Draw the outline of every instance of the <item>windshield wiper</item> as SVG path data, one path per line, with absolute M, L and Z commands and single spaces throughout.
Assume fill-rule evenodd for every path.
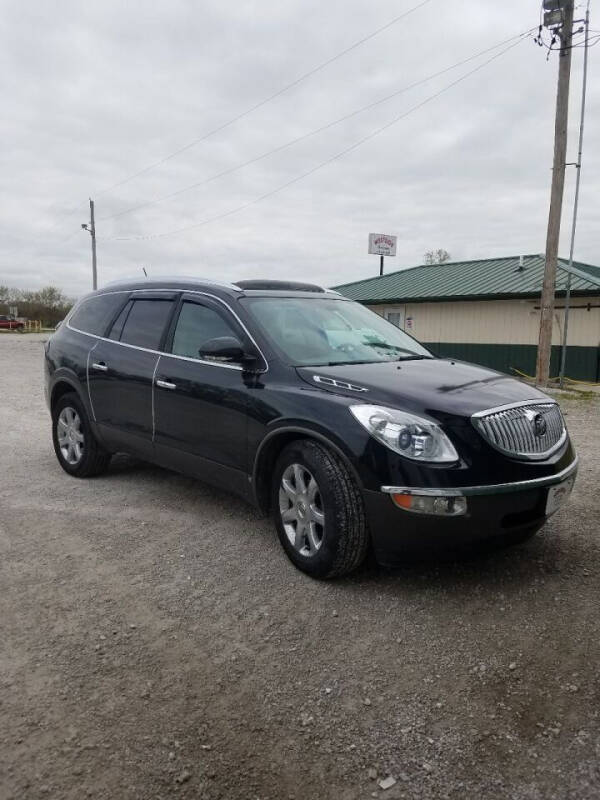
M 330 367 L 334 366 L 362 364 L 377 363 L 382 363 L 378 361 L 364 360 L 357 361 L 355 360 L 349 360 L 345 361 L 335 361 L 325 362 L 320 364 L 306 365 L 299 365 L 305 367 L 317 368 L 318 367 Z
M 362 342 L 361 344 L 371 347 L 376 347 L 389 350 L 393 349 L 399 352 L 410 352 L 400 347 L 384 342 Z
M 416 354 L 412 354 L 414 355 L 409 355 L 401 357 L 395 360 L 399 361 L 422 360 L 430 360 L 433 358 L 430 356 Z

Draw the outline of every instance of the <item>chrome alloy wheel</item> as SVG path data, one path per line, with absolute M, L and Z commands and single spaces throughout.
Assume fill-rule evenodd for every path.
M 78 464 L 83 456 L 84 444 L 84 436 L 80 417 L 77 412 L 71 407 L 67 406 L 61 410 L 57 420 L 57 436 L 58 442 L 63 459 L 70 465 L 74 466 Z
M 311 556 L 319 550 L 322 544 L 325 530 L 325 519 L 319 487 L 314 477 L 305 466 L 295 463 L 287 467 L 282 476 L 279 492 L 279 508 L 284 529 L 289 541 L 297 552 L 304 556 Z

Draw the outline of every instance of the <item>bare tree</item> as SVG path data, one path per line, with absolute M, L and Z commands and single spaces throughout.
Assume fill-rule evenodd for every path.
M 0 313 L 7 313 L 11 306 L 18 306 L 19 315 L 30 319 L 41 320 L 43 324 L 52 326 L 63 319 L 73 305 L 73 301 L 69 298 L 59 289 L 53 286 L 48 286 L 36 291 L 21 290 L 0 285 Z
M 451 256 L 449 252 L 443 248 L 439 248 L 435 250 L 431 250 L 427 251 L 424 255 L 424 264 L 429 265 L 435 265 L 444 263 L 450 260 Z

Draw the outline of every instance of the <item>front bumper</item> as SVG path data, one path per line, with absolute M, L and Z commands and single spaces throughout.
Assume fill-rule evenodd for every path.
M 379 492 L 364 490 L 364 498 L 376 557 L 379 563 L 389 565 L 400 563 L 407 558 L 416 555 L 431 557 L 441 552 L 496 539 L 500 541 L 541 528 L 546 520 L 546 503 L 549 487 L 560 483 L 577 474 L 578 461 L 576 457 L 569 465 L 557 473 L 532 479 L 509 483 L 451 488 L 383 486 Z M 432 496 L 467 496 L 467 511 L 465 515 L 448 517 L 418 514 L 398 508 L 391 500 L 390 494 L 406 494 Z

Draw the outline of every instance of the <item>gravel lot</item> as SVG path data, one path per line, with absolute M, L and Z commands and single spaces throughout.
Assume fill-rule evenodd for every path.
M 565 401 L 567 419 L 583 463 L 571 501 L 530 544 L 464 562 L 413 565 L 391 573 L 368 567 L 356 577 L 331 583 L 317 583 L 294 570 L 279 547 L 271 524 L 236 498 L 169 472 L 120 457 L 107 476 L 84 482 L 67 477 L 55 461 L 42 391 L 42 337 L 0 335 L 0 798 L 193 798 L 272 799 L 353 798 L 598 798 L 600 794 L 600 585 L 600 401 Z M 389 775 L 397 782 L 386 791 L 377 783 Z

